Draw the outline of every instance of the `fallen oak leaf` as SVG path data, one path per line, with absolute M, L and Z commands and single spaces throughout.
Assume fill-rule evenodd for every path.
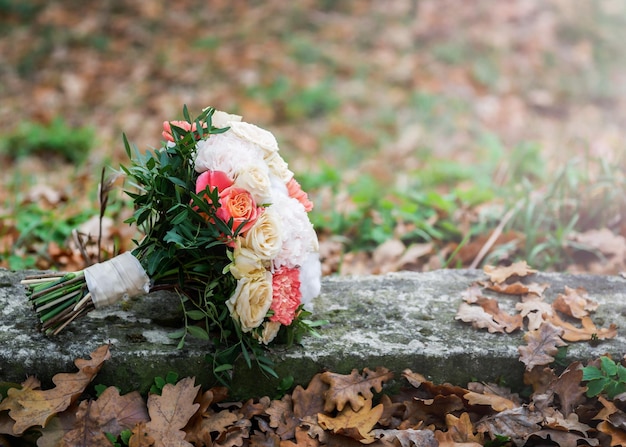
M 599 305 L 596 301 L 589 298 L 585 288 L 581 287 L 575 289 L 565 286 L 565 294 L 559 294 L 554 301 L 552 305 L 554 309 L 567 315 L 579 319 L 588 316 L 590 312 L 596 311 Z
M 500 293 L 510 295 L 523 295 L 531 293 L 531 287 L 522 283 L 518 281 L 513 283 L 505 283 L 483 282 L 479 283 L 484 287 L 490 290 Z
M 474 432 L 474 426 L 467 412 L 463 412 L 458 418 L 451 414 L 447 414 L 445 418 L 447 429 L 445 432 L 438 430 L 435 432 L 435 436 L 438 441 L 440 446 L 444 446 L 448 445 L 452 446 L 460 444 L 467 447 L 479 446 L 483 445 L 484 436 L 480 433 L 476 434 Z
M 368 444 L 376 441 L 371 432 L 383 413 L 383 405 L 380 404 L 373 408 L 371 399 L 360 396 L 357 398 L 361 401 L 357 406 L 358 410 L 354 411 L 352 406 L 345 406 L 335 418 L 322 413 L 318 414 L 318 422 L 321 427 L 334 433 L 349 437 L 367 445 Z
M 525 261 L 519 261 L 507 266 L 495 266 L 488 265 L 484 266 L 483 270 L 489 277 L 492 282 L 497 283 L 502 283 L 513 277 L 524 277 L 537 272 L 538 271 L 529 267 Z
M 83 444 L 92 446 L 106 444 L 108 441 L 105 433 L 109 433 L 117 437 L 123 429 L 130 429 L 140 422 L 147 422 L 149 419 L 144 400 L 138 392 L 134 391 L 121 397 L 116 387 L 108 387 L 96 401 L 88 400 L 81 402 L 76 413 L 76 421 L 74 429 L 65 434 L 63 441 L 68 445 L 79 445 Z
M 528 372 L 538 365 L 546 365 L 552 363 L 559 347 L 568 345 L 560 338 L 563 333 L 563 329 L 555 326 L 549 323 L 544 323 L 536 330 L 527 332 L 523 337 L 527 344 L 526 346 L 521 346 L 517 349 L 520 354 L 520 359 L 526 366 Z
M 461 302 L 458 309 L 455 319 L 460 320 L 467 323 L 471 323 L 473 328 L 480 329 L 486 329 L 491 333 L 505 333 L 505 327 L 494 320 L 493 316 L 482 308 L 482 307 L 470 305 L 464 302 Z
M 103 345 L 92 352 L 90 360 L 78 359 L 74 363 L 80 370 L 76 373 L 60 373 L 55 375 L 52 380 L 56 387 L 49 390 L 42 390 L 31 388 L 32 384 L 26 384 L 20 389 L 12 388 L 7 391 L 8 396 L 0 404 L 0 411 L 9 410 L 9 415 L 15 422 L 13 429 L 14 433 L 20 435 L 27 429 L 34 426 L 44 427 L 49 419 L 56 414 L 65 410 L 82 394 L 87 385 L 91 382 L 102 366 L 104 362 L 111 357 L 109 345 Z
M 347 403 L 350 403 L 354 411 L 358 411 L 363 403 L 363 398 L 370 399 L 373 397 L 372 388 L 378 392 L 382 391 L 382 383 L 393 378 L 393 373 L 383 367 L 379 367 L 374 371 L 364 368 L 365 377 L 358 373 L 357 369 L 353 369 L 350 375 L 346 375 L 329 372 L 322 373 L 321 380 L 330 386 L 325 395 L 325 400 L 324 411 L 329 412 L 335 408 L 339 411 L 342 411 Z
M 622 446 L 626 445 L 626 431 L 621 430 L 617 428 L 610 423 L 606 421 L 601 421 L 596 428 L 598 431 L 603 433 L 611 437 L 611 441 L 610 446 Z
M 437 447 L 440 445 L 437 440 L 433 431 L 432 430 L 410 429 L 399 430 L 395 429 L 390 429 L 386 430 L 380 429 L 372 430 L 372 434 L 377 438 L 390 442 L 396 440 L 399 442 L 401 447 L 411 447 L 416 446 L 423 447 Z
M 584 399 L 584 395 L 588 388 L 581 385 L 583 374 L 582 365 L 578 362 L 574 362 L 550 385 L 550 389 L 559 397 L 562 412 L 565 416 L 569 416 Z
M 477 304 L 481 306 L 484 310 L 492 316 L 494 321 L 499 324 L 502 325 L 506 333 L 510 333 L 520 329 L 523 324 L 523 317 L 519 314 L 511 315 L 501 310 L 499 307 L 498 301 L 490 298 L 482 297 L 477 300 Z
M 175 385 L 167 384 L 163 387 L 161 395 L 155 394 L 149 395 L 147 404 L 150 420 L 145 426 L 145 431 L 133 435 L 129 441 L 143 442 L 146 437 L 154 439 L 154 447 L 191 447 L 191 444 L 184 440 L 185 436 L 183 429 L 201 405 L 195 402 L 200 386 L 194 386 L 194 378 L 185 378 Z
M 610 324 L 609 328 L 602 328 L 598 329 L 593 322 L 590 317 L 586 316 L 581 319 L 580 320 L 582 327 L 578 327 L 560 318 L 556 313 L 549 317 L 549 322 L 563 329 L 562 339 L 570 342 L 587 341 L 596 339 L 601 340 L 613 338 L 617 337 L 617 326 L 614 324 Z
M 490 406 L 493 410 L 498 412 L 512 409 L 517 407 L 518 405 L 514 402 L 506 398 L 492 394 L 486 394 L 470 391 L 462 397 L 472 406 L 477 405 Z

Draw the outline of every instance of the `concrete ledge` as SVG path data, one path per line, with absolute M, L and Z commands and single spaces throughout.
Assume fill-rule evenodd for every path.
M 518 346 L 523 345 L 522 332 L 511 334 L 490 334 L 454 320 L 464 290 L 474 281 L 486 278 L 481 270 L 442 270 L 428 273 L 403 272 L 378 276 L 350 277 L 328 277 L 323 280 L 322 294 L 315 302 L 315 317 L 330 320 L 331 324 L 321 329 L 321 338 L 306 336 L 302 345 L 286 350 L 279 345 L 269 353 L 276 363 L 277 372 L 282 375 L 293 375 L 297 383 L 306 384 L 314 374 L 326 369 L 341 373 L 357 368 L 384 366 L 398 373 L 407 367 L 426 376 L 436 383 L 448 382 L 463 385 L 474 379 L 487 381 L 502 378 L 512 387 L 521 387 L 523 366 L 518 359 Z M 73 359 L 86 356 L 100 344 L 112 342 L 112 358 L 104 366 L 94 382 L 120 386 L 123 391 L 148 389 L 154 378 L 175 370 L 181 377 L 195 376 L 198 382 L 208 387 L 214 383 L 204 358 L 210 347 L 206 342 L 190 339 L 180 351 L 166 335 L 178 327 L 180 314 L 178 297 L 167 293 L 152 293 L 125 305 L 94 312 L 79 324 L 74 324 L 56 338 L 47 338 L 35 330 L 36 319 L 25 296 L 25 288 L 18 283 L 26 273 L 0 270 L 0 381 L 22 382 L 27 375 L 37 375 L 46 387 L 57 372 L 74 372 Z M 626 314 L 626 280 L 620 277 L 556 274 L 535 274 L 531 281 L 551 284 L 545 294 L 549 302 L 566 287 L 586 287 L 590 297 L 601 305 L 592 318 L 598 327 L 618 324 L 618 337 L 593 346 L 588 343 L 570 343 L 567 360 L 586 360 L 607 353 L 620 357 L 626 352 L 626 335 L 622 322 Z M 234 393 L 240 397 L 272 395 L 278 383 L 243 365 L 237 365 L 233 385 Z M 508 300 L 513 307 L 518 298 L 500 298 L 505 307 Z

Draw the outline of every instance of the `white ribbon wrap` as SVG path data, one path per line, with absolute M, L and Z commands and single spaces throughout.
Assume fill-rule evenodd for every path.
M 95 308 L 100 308 L 115 303 L 121 299 L 141 295 L 149 292 L 150 284 L 150 279 L 138 260 L 130 253 L 130 252 L 126 252 L 107 261 L 90 266 L 84 270 L 85 279 Z

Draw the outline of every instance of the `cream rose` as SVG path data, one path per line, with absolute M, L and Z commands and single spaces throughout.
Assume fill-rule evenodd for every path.
M 226 303 L 232 317 L 239 322 L 243 332 L 249 332 L 253 329 L 261 325 L 272 303 L 272 275 L 268 271 L 263 274 L 252 277 L 244 277 L 238 280 L 237 286 L 235 291 L 231 297 Z
M 236 186 L 248 190 L 258 205 L 271 203 L 271 185 L 269 175 L 269 170 L 265 164 L 260 164 L 258 165 L 249 165 L 240 169 L 235 179 L 234 184 Z
M 268 207 L 259 217 L 253 226 L 248 231 L 242 241 L 242 246 L 251 250 L 255 253 L 263 260 L 271 260 L 275 258 L 280 251 L 283 244 L 282 231 L 283 233 L 282 225 L 280 218 L 273 207 Z
M 253 124 L 242 122 L 230 122 L 229 125 L 232 131 L 241 138 L 257 145 L 263 149 L 267 154 L 279 151 L 277 140 L 272 133 Z
M 287 184 L 294 176 L 294 173 L 288 169 L 288 164 L 282 158 L 279 154 L 275 152 L 265 157 L 264 159 L 268 166 L 271 174 L 280 179 L 283 183 Z
M 251 277 L 258 276 L 265 273 L 266 269 L 260 257 L 252 250 L 246 247 L 242 247 L 241 243 L 242 239 L 240 236 L 237 240 L 233 253 L 233 261 L 230 267 L 230 273 L 238 280 L 244 277 Z
M 238 122 L 242 120 L 242 116 L 231 114 L 221 111 L 216 110 L 211 117 L 212 125 L 218 128 L 228 127 L 231 122 Z
M 280 329 L 281 323 L 268 321 L 263 324 L 263 328 L 260 334 L 256 333 L 255 332 L 254 337 L 261 343 L 268 345 L 276 337 Z

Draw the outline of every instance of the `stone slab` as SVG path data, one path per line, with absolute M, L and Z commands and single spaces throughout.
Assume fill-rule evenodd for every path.
M 300 345 L 286 349 L 281 346 L 274 347 L 269 354 L 276 364 L 276 371 L 282 376 L 292 375 L 297 383 L 306 384 L 315 373 L 325 370 L 347 374 L 353 369 L 386 367 L 398 373 L 407 368 L 424 375 L 436 383 L 447 382 L 464 386 L 470 380 L 502 380 L 514 388 L 521 387 L 523 364 L 519 362 L 518 347 L 523 344 L 522 332 L 510 334 L 491 334 L 454 319 L 464 290 L 474 281 L 487 278 L 480 270 L 441 270 L 425 273 L 403 272 L 377 276 L 347 277 L 327 277 L 323 279 L 322 294 L 314 301 L 315 317 L 332 322 L 320 330 L 320 337 L 306 336 Z M 193 376 L 206 387 L 216 383 L 205 360 L 210 344 L 189 338 L 182 350 L 166 335 L 179 328 L 181 315 L 178 296 L 164 292 L 153 293 L 107 309 L 96 311 L 55 338 L 47 338 L 36 330 L 36 318 L 27 301 L 24 287 L 18 283 L 27 273 L 0 270 L 0 381 L 21 382 L 28 375 L 37 375 L 46 387 L 57 372 L 74 372 L 73 360 L 78 357 L 85 358 L 101 344 L 110 343 L 112 354 L 94 382 L 118 386 L 124 391 L 148 389 L 155 376 L 164 376 L 172 370 L 182 377 Z M 531 281 L 550 284 L 545 294 L 549 302 L 567 287 L 584 287 L 599 306 L 593 317 L 597 327 L 618 324 L 618 337 L 597 344 L 570 343 L 567 361 L 592 359 L 606 353 L 620 358 L 626 351 L 626 333 L 623 322 L 626 315 L 626 280 L 622 277 L 541 273 L 533 276 Z M 272 395 L 278 382 L 238 363 L 233 379 L 233 394 L 239 397 Z M 512 309 L 518 298 L 499 295 L 501 305 Z

